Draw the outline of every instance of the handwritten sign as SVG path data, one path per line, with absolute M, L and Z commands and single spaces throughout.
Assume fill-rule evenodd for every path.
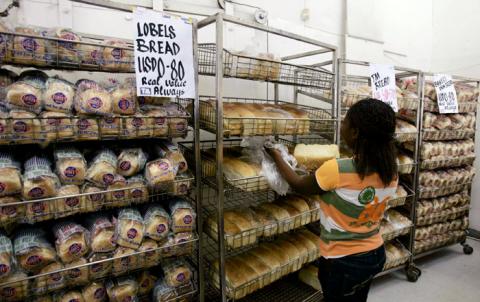
M 440 114 L 451 113 L 458 113 L 458 105 L 457 96 L 454 84 L 451 76 L 446 74 L 434 74 L 434 86 L 436 91 L 437 97 L 437 102 Z
M 393 66 L 389 65 L 375 64 L 370 64 L 370 77 L 372 84 L 371 86 L 372 90 L 372 97 L 381 100 L 386 103 L 390 105 L 395 112 L 399 111 L 398 110 L 397 98 L 396 89 L 395 78 L 395 74 Z
M 195 85 L 193 53 L 193 30 L 191 21 L 187 18 L 183 18 L 159 12 L 139 8 L 133 12 L 135 29 L 134 44 L 135 67 L 137 90 L 137 95 L 141 96 L 194 98 L 196 89 Z

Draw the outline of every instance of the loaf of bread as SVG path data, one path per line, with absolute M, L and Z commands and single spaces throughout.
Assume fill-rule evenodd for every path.
M 189 282 L 189 283 L 182 285 L 182 291 L 180 291 L 175 288 L 171 287 L 167 285 L 164 279 L 159 279 L 156 283 L 153 292 L 153 297 L 154 301 L 171 301 L 178 300 L 182 296 L 182 292 L 188 293 L 190 292 L 194 292 L 196 287 L 193 282 Z
M 321 286 L 318 277 L 318 269 L 319 268 L 314 265 L 308 265 L 299 271 L 298 278 L 304 283 L 310 286 L 317 291 L 321 291 Z
M 85 255 L 89 252 L 89 242 L 88 240 L 90 236 L 88 231 L 82 226 L 73 222 L 65 221 L 56 224 L 53 229 L 55 236 L 55 243 L 58 256 L 62 261 L 64 263 L 69 263 L 79 259 Z
M 14 195 L 20 193 L 22 188 L 22 182 L 20 172 L 20 163 L 16 162 L 11 154 L 3 152 L 0 152 L 0 197 L 3 196 Z
M 148 201 L 149 199 L 149 192 L 147 187 L 145 178 L 141 175 L 137 175 L 127 179 L 127 184 L 129 192 L 129 195 L 132 203 L 143 203 Z
M 137 282 L 139 286 L 138 296 L 144 296 L 150 293 L 153 289 L 156 282 L 158 278 L 155 276 L 149 271 L 142 271 L 137 277 Z
M 13 41 L 13 37 L 10 35 L 5 34 L 1 34 L 0 37 L 0 56 L 5 62 L 9 62 L 12 60 L 12 56 L 11 47 Z M 4 22 L 0 22 L 0 31 L 11 34 L 13 32 L 10 26 Z M 3 96 L 0 95 L 1 99 L 4 99 Z
M 54 302 L 53 297 L 52 297 L 49 295 L 44 295 L 46 296 L 33 297 L 35 298 L 31 301 L 34 302 Z
M 175 179 L 175 175 L 172 162 L 167 159 L 157 159 L 147 163 L 145 169 L 145 178 L 149 187 L 154 188 L 160 188 L 166 185 Z
M 10 143 L 12 139 L 12 127 L 10 126 L 10 122 L 8 119 L 9 115 L 8 110 L 0 101 L 0 145 L 4 145 Z M 0 92 L 1 94 L 1 89 Z
M 123 122 L 122 118 L 118 117 L 106 116 L 108 117 L 103 117 L 99 119 L 99 123 L 100 137 L 105 138 L 115 137 L 119 137 L 122 128 Z
M 40 36 L 40 32 L 36 29 L 31 27 L 20 26 L 15 28 L 15 32 L 18 34 L 13 38 L 12 57 L 14 63 L 18 63 L 24 65 L 35 65 L 44 66 L 47 64 L 46 47 L 45 40 L 38 38 L 24 36 L 22 35 L 35 36 Z
M 13 224 L 17 222 L 22 222 L 24 218 L 26 213 L 26 209 L 25 205 L 19 204 L 21 205 L 8 205 L 14 203 L 19 203 L 20 199 L 15 196 L 7 196 L 3 197 L 0 197 L 0 226 L 6 227 Z
M 56 212 L 55 211 L 56 217 L 64 217 L 79 213 L 86 210 L 85 207 L 84 200 L 80 195 L 79 197 L 80 192 L 80 188 L 76 185 L 64 185 L 58 189 L 57 197 L 69 196 L 71 197 L 59 198 L 55 200 Z
M 37 114 L 41 112 L 44 104 L 43 91 L 45 87 L 45 80 L 42 76 L 38 76 L 31 74 L 33 75 L 21 79 L 21 80 L 11 84 L 8 88 L 6 98 L 6 102 L 9 108 L 12 109 L 23 110 Z
M 138 259 L 138 264 L 137 264 L 139 268 L 146 268 L 155 266 L 158 264 L 159 260 L 158 246 L 157 242 L 151 239 L 145 238 L 147 239 L 144 239 L 139 249 L 138 248 L 138 252 L 142 252 L 142 254 L 137 255 Z
M 113 113 L 123 115 L 133 115 L 136 113 L 137 107 L 136 95 L 133 87 L 123 86 L 118 86 L 113 88 L 110 92 L 113 104 Z
M 118 158 L 117 167 L 117 173 L 123 176 L 128 177 L 132 176 L 137 174 L 144 169 L 146 162 L 146 155 L 141 148 L 131 148 L 127 149 L 123 149 Z
M 107 295 L 106 289 L 103 283 L 95 281 L 89 284 L 82 289 L 82 295 L 87 302 L 106 302 L 108 298 Z
M 0 286 L 0 300 L 8 302 L 20 301 L 24 301 L 27 299 L 29 292 L 29 283 L 27 279 L 27 274 L 21 271 L 16 271 L 7 278 L 1 281 L 6 282 L 14 282 L 7 285 Z
M 90 43 L 88 44 L 78 44 L 80 64 L 82 67 L 93 68 L 98 68 L 102 61 L 102 54 L 103 46 L 97 43 L 97 41 L 91 41 L 82 37 L 83 42 Z
M 78 302 L 86 302 L 82 295 L 80 291 L 74 290 L 69 290 L 71 291 L 67 291 L 59 292 L 54 294 L 55 298 L 54 297 L 55 301 L 62 302 L 69 302 L 73 301 Z
M 145 113 L 148 118 L 147 121 L 149 123 L 149 127 L 152 129 L 152 135 L 155 137 L 165 137 L 169 134 L 169 130 L 168 119 L 166 110 L 161 107 L 156 107 L 150 108 Z
M 83 196 L 83 200 L 84 208 L 86 212 L 91 212 L 95 211 L 99 209 L 105 204 L 106 198 L 104 191 L 104 189 L 95 186 L 87 183 L 82 187 L 82 192 Z
M 62 184 L 70 184 L 81 185 L 84 183 L 86 172 L 86 162 L 81 152 L 74 148 L 62 148 L 54 151 L 54 157 L 56 168 L 55 170 Z
M 106 277 L 111 275 L 111 273 L 113 266 L 113 261 L 104 261 L 112 258 L 115 253 L 94 253 L 88 258 L 90 265 L 88 266 L 90 279 L 94 280 Z M 102 261 L 104 262 L 97 262 Z
M 74 106 L 77 113 L 81 115 L 99 115 L 108 116 L 113 113 L 113 103 L 110 95 L 108 91 L 94 81 L 82 79 L 75 84 L 76 88 L 76 93 L 74 99 Z
M 65 268 L 70 268 L 69 270 L 65 272 L 67 278 L 68 284 L 72 286 L 76 286 L 88 284 L 89 280 L 89 272 L 88 268 L 86 264 L 88 263 L 86 259 L 84 258 L 80 258 L 76 260 L 69 263 L 65 265 Z M 81 267 L 76 267 L 79 266 Z
M 106 46 L 103 50 L 103 67 L 105 70 L 122 71 L 129 71 L 133 70 L 133 50 L 128 48 L 127 42 L 116 40 L 108 40 L 104 42 Z
M 71 30 L 64 28 L 56 28 L 49 34 L 52 36 L 59 39 L 71 41 L 73 42 L 61 41 L 53 44 L 57 47 L 49 51 L 49 54 L 54 56 L 53 60 L 56 58 L 60 64 L 68 64 L 72 63 L 76 65 L 79 63 L 79 45 L 77 42 L 81 41 L 80 36 Z M 48 50 L 48 44 L 47 47 Z
M 44 294 L 50 291 L 53 291 L 61 289 L 65 287 L 67 283 L 65 276 L 65 272 L 56 272 L 63 269 L 65 267 L 59 262 L 54 262 L 49 264 L 40 270 L 39 274 L 43 274 L 50 273 L 50 274 L 39 277 L 35 279 L 32 289 L 34 294 L 39 295 Z
M 180 198 L 176 198 L 171 200 L 169 204 L 169 208 L 171 220 L 171 230 L 173 233 L 190 232 L 194 231 L 196 227 L 196 214 L 192 206 L 187 202 Z
M 413 125 L 405 121 L 398 119 L 396 121 L 396 128 L 395 133 L 413 133 L 417 131 L 416 127 Z
M 40 142 L 42 135 L 41 124 L 39 120 L 35 114 L 27 111 L 15 110 L 11 110 L 8 116 L 10 121 L 11 129 L 11 139 L 15 142 L 20 142 L 25 144 L 32 143 L 36 143 Z
M 267 212 L 271 215 L 277 220 L 278 226 L 278 233 L 283 233 L 289 231 L 294 228 L 294 223 L 288 211 L 282 208 L 275 204 L 269 203 L 263 203 L 257 207 Z
M 12 271 L 14 268 L 14 255 L 13 246 L 11 241 L 10 238 L 3 234 L 0 234 L 0 269 L 1 267 L 0 274 L 0 280 L 4 280 L 11 275 Z
M 138 293 L 138 283 L 134 278 L 129 276 L 130 277 L 125 277 L 119 278 L 115 280 L 110 280 L 106 283 L 106 287 L 108 296 L 110 302 L 116 302 L 135 301 Z
M 45 146 L 52 142 L 59 140 L 71 139 L 75 138 L 74 131 L 74 127 L 72 123 L 72 120 L 67 114 L 59 112 L 43 112 L 40 114 L 41 132 L 40 139 Z
M 138 260 L 139 260 L 137 255 L 131 255 L 136 252 L 136 250 L 129 248 L 118 246 L 114 252 L 113 257 L 121 257 L 113 260 L 113 265 L 112 270 L 114 275 L 118 276 L 119 275 L 124 275 L 128 270 L 138 268 Z
M 74 128 L 74 132 L 76 135 L 76 139 L 80 141 L 85 140 L 97 140 L 99 137 L 100 132 L 99 131 L 99 125 L 96 119 L 92 118 L 81 117 L 77 118 L 74 118 L 73 121 Z
M 110 220 L 106 215 L 98 214 L 93 214 L 87 218 L 87 223 L 90 236 L 89 242 L 93 253 L 102 253 L 114 251 L 116 247 L 116 243 L 114 239 L 115 231 L 115 227 Z
M 86 179 L 91 182 L 101 187 L 105 188 L 112 184 L 116 173 L 117 161 L 117 157 L 114 152 L 108 149 L 103 149 L 97 154 L 90 164 L 87 170 L 86 175 Z
M 170 230 L 170 217 L 163 207 L 159 205 L 152 205 L 147 208 L 144 218 L 145 226 L 145 236 L 146 236 L 157 241 L 161 241 L 166 239 Z
M 299 166 L 302 166 L 309 170 L 313 170 L 317 169 L 325 162 L 331 159 L 338 158 L 340 157 L 339 150 L 337 145 L 326 145 L 312 144 L 310 145 L 302 144 L 295 145 L 294 154 L 293 154 L 297 161 Z
M 167 263 L 162 267 L 164 274 L 164 279 L 167 285 L 173 287 L 178 287 L 189 282 L 192 277 L 193 273 L 191 268 L 189 264 L 182 260 L 176 260 Z
M 412 172 L 414 162 L 413 158 L 412 158 L 405 154 L 398 154 L 397 159 L 398 169 L 398 173 L 401 174 L 408 174 Z
M 47 79 L 46 84 L 45 90 L 43 93 L 44 106 L 45 110 L 49 111 L 65 113 L 71 113 L 73 106 L 74 101 L 75 91 L 74 85 L 64 80 L 59 78 L 54 77 Z
M 116 230 L 115 235 L 117 244 L 124 247 L 135 249 L 139 248 L 143 239 L 144 235 L 144 222 L 142 217 L 139 211 L 133 208 L 126 208 L 119 211 L 117 220 L 116 224 Z
M 278 225 L 276 220 L 273 215 L 269 212 L 259 208 L 252 207 L 252 213 L 255 221 L 257 221 L 262 227 L 258 229 L 257 236 L 260 237 L 271 237 L 277 234 L 278 232 Z
M 42 201 L 38 202 L 28 203 L 27 202 L 25 212 L 25 222 L 30 223 L 34 223 L 42 221 L 49 220 L 54 218 L 55 210 L 55 203 L 50 201 Z
M 58 177 L 52 172 L 49 160 L 43 157 L 34 156 L 26 161 L 24 167 L 22 197 L 27 200 L 46 198 L 55 196 L 60 183 Z
M 108 207 L 114 207 L 125 206 L 129 204 L 130 199 L 129 195 L 129 190 L 126 189 L 127 183 L 123 176 L 116 174 L 111 184 L 107 188 L 108 192 L 106 194 L 106 199 L 107 203 L 106 203 Z
M 38 273 L 42 268 L 56 260 L 56 255 L 55 251 L 45 238 L 45 234 L 41 229 L 25 228 L 18 231 L 14 239 L 14 248 L 17 265 L 26 272 Z

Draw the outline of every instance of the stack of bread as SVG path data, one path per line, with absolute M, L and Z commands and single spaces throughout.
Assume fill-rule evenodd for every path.
M 139 106 L 134 85 L 130 79 L 123 83 L 101 84 L 85 79 L 79 80 L 75 85 L 58 77 L 48 77 L 45 73 L 31 69 L 22 73 L 16 82 L 13 75 L 7 75 L 9 86 L 1 89 L 6 92 L 5 99 L 6 109 L 0 110 L 0 119 L 2 143 L 38 143 L 44 146 L 55 141 L 70 140 L 96 140 L 100 138 L 119 138 L 123 139 L 145 137 L 176 137 L 185 136 L 188 130 L 187 123 L 188 114 L 181 106 L 175 103 L 150 104 Z
M 437 223 L 422 227 L 417 227 L 415 231 L 415 240 L 424 240 L 429 238 L 435 235 L 439 235 L 453 231 L 464 230 L 468 228 L 469 221 L 467 216 L 459 219 L 449 220 L 441 223 Z
M 398 119 L 396 120 L 395 139 L 399 142 L 404 142 L 415 141 L 417 137 L 417 128 L 413 125 L 408 122 L 403 120 Z
M 396 241 L 392 241 L 385 244 L 386 260 L 384 267 L 384 271 L 385 270 L 401 265 L 407 261 L 410 256 L 409 252 L 400 242 Z
M 299 107 L 292 104 L 252 103 L 230 102 L 223 102 L 223 127 L 225 136 L 243 136 L 266 135 L 304 135 L 310 133 L 310 117 L 307 111 Z M 216 127 L 215 112 L 216 104 L 215 100 L 209 100 L 200 102 L 200 118 L 210 130 L 215 131 Z
M 413 158 L 405 154 L 401 153 L 397 155 L 398 173 L 401 174 L 410 174 L 413 170 L 414 166 L 414 162 Z
M 417 216 L 419 217 L 426 216 L 434 214 L 439 214 L 445 210 L 454 208 L 458 208 L 462 207 L 466 205 L 470 202 L 470 196 L 467 190 L 462 192 L 446 196 L 430 199 L 421 199 L 417 204 Z
M 404 204 L 408 195 L 407 191 L 405 189 L 402 185 L 398 185 L 394 196 L 392 196 L 392 198 L 388 200 L 387 204 L 387 208 L 398 206 Z
M 385 241 L 390 240 L 398 236 L 405 234 L 409 229 L 412 225 L 412 222 L 408 218 L 397 211 L 392 209 L 386 211 L 384 218 L 381 223 L 380 228 L 380 232 Z
M 233 249 L 254 244 L 260 237 L 271 237 L 278 234 L 281 234 L 319 220 L 320 200 L 318 196 L 312 196 L 306 197 L 295 195 L 288 195 L 273 202 L 265 202 L 253 207 L 228 210 L 224 211 L 224 224 L 225 240 L 227 247 Z M 210 216 L 206 222 L 206 232 L 213 238 L 217 238 L 217 234 L 218 230 L 216 217 Z
M 232 299 L 239 299 L 261 288 L 262 288 L 288 274 L 298 270 L 306 263 L 311 262 L 320 257 L 320 253 L 318 247 L 320 238 L 308 230 L 303 230 L 286 236 L 282 236 L 274 241 L 260 244 L 256 247 L 248 251 L 226 259 L 225 262 L 225 271 L 227 286 L 227 295 Z M 216 288 L 220 288 L 219 275 L 219 262 L 215 261 L 211 267 L 210 275 Z
M 255 80 L 276 81 L 280 80 L 281 68 L 281 61 L 273 53 L 258 53 L 248 50 L 238 52 L 234 52 L 226 51 L 227 58 L 224 60 L 229 63 L 225 65 L 225 75 L 233 77 L 253 79 Z
M 140 148 L 120 148 L 115 152 L 109 149 L 100 149 L 88 163 L 83 155 L 87 150 L 83 151 L 70 147 L 59 147 L 53 151 L 54 166 L 47 158 L 32 157 L 25 162 L 23 177 L 20 173 L 20 165 L 10 153 L 0 153 L 0 221 L 0 225 L 9 225 L 13 223 L 29 223 L 74 215 L 78 213 L 92 212 L 104 208 L 120 207 L 135 203 L 143 203 L 149 200 L 150 195 L 165 192 L 175 195 L 186 195 L 190 189 L 191 179 L 186 162 L 181 152 L 176 147 L 167 142 L 159 141 L 155 146 L 162 146 L 167 145 L 171 148 L 161 153 L 150 151 L 150 158 L 158 158 L 147 163 L 148 154 Z M 37 202 L 22 204 L 17 204 L 23 200 L 40 200 Z M 45 198 L 55 198 L 44 201 Z M 175 179 L 181 179 L 178 183 Z
M 419 174 L 419 185 L 426 190 L 432 190 L 451 187 L 456 185 L 460 185 L 464 184 L 471 183 L 475 175 L 475 171 L 474 167 L 470 166 L 464 166 L 466 167 L 443 169 L 439 170 L 427 171 L 421 171 Z

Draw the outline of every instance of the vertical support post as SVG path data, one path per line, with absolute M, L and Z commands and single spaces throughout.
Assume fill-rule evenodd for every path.
M 334 70 L 335 74 L 334 89 L 334 96 L 333 109 L 335 113 L 334 116 L 337 124 L 335 130 L 334 143 L 340 146 L 341 139 L 340 135 L 341 119 L 341 85 L 342 87 L 341 79 L 343 78 L 343 74 L 342 69 L 340 65 L 344 63 L 338 58 L 334 60 Z
M 224 25 L 223 14 L 216 14 L 216 76 L 215 80 L 216 92 L 216 121 L 217 125 L 216 138 L 216 160 L 217 208 L 218 241 L 219 261 L 219 273 L 221 296 L 223 302 L 227 302 L 226 289 L 225 266 L 224 222 L 224 199 L 223 166 L 223 84 L 223 33 Z
M 194 121 L 194 145 L 195 167 L 195 180 L 196 186 L 195 197 L 197 214 L 197 228 L 199 236 L 198 245 L 198 260 L 197 258 L 199 281 L 199 301 L 203 302 L 205 297 L 205 287 L 204 280 L 205 276 L 203 260 L 203 216 L 201 212 L 202 210 L 202 183 L 201 179 L 202 175 L 201 170 L 200 142 L 199 103 L 199 89 L 198 60 L 198 34 L 197 21 L 195 20 L 192 25 L 193 33 L 193 46 L 194 68 L 195 82 L 196 90 L 194 102 L 194 111 L 193 115 Z

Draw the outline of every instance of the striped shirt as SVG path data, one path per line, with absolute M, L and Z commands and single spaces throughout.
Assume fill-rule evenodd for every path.
M 387 202 L 395 193 L 398 180 L 392 181 L 386 188 L 377 173 L 366 176 L 362 180 L 356 170 L 353 159 L 333 159 L 326 162 L 314 173 L 319 186 L 325 192 L 321 197 L 321 236 L 320 250 L 323 257 L 328 258 L 336 258 L 369 251 L 378 248 L 384 243 L 379 230 L 380 222 L 383 216 Z

